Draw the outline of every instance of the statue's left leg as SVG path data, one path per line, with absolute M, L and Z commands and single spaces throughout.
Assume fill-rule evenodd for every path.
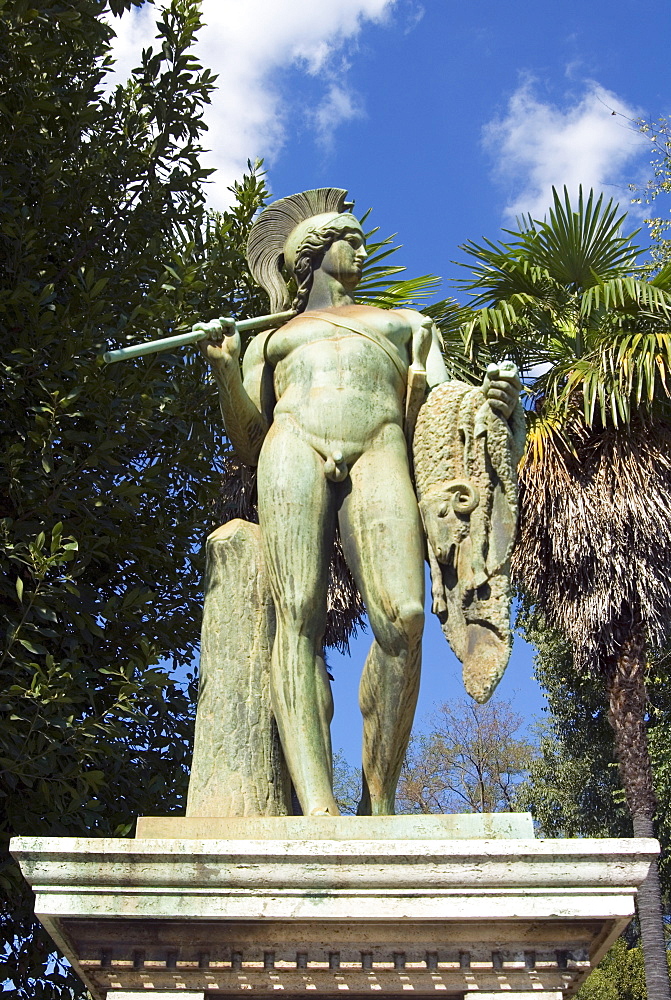
M 417 503 L 409 474 L 405 442 L 400 427 L 387 427 L 379 441 L 363 454 L 351 467 L 351 487 L 342 504 L 340 526 L 345 556 L 364 598 L 375 640 L 368 656 L 361 679 L 359 700 L 363 718 L 363 792 L 359 812 L 381 815 L 393 814 L 396 788 L 412 725 L 418 695 L 421 660 L 421 642 L 424 620 L 424 542 Z

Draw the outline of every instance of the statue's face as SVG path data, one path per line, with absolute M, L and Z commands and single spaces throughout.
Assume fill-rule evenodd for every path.
M 367 256 L 365 248 L 363 230 L 349 226 L 342 233 L 331 245 L 324 255 L 320 268 L 326 273 L 339 281 L 345 289 L 354 289 L 361 279 L 363 264 Z

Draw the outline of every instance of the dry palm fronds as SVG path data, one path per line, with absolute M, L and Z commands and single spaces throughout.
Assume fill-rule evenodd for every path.
M 520 535 L 513 557 L 513 571 L 516 581 L 534 596 L 550 624 L 568 637 L 573 646 L 576 669 L 582 672 L 590 668 L 608 671 L 611 658 L 620 656 L 624 641 L 634 633 L 640 633 L 651 646 L 660 646 L 668 633 L 671 610 L 671 425 L 663 420 L 637 418 L 625 429 L 588 429 L 576 416 L 565 430 L 573 442 L 573 453 L 565 446 L 545 448 L 537 460 L 525 463 L 520 476 Z
M 327 607 L 327 619 L 324 641 L 325 648 L 335 648 L 343 652 L 349 652 L 349 641 L 364 624 L 363 617 L 365 610 L 362 599 L 345 561 L 338 530 L 336 531 L 330 562 Z M 225 467 L 217 513 L 218 524 L 237 518 L 259 523 L 256 496 L 256 470 L 241 463 L 231 450 L 225 457 Z
M 222 524 L 237 517 L 258 524 L 258 515 L 256 491 L 256 469 L 242 463 L 231 449 L 224 454 L 224 470 L 221 482 L 221 489 L 216 511 L 217 523 Z
M 349 652 L 349 641 L 356 633 L 359 628 L 365 627 L 363 619 L 365 612 L 363 601 L 345 560 L 337 527 L 330 563 L 327 608 L 327 621 L 323 645 L 327 648 L 335 648 L 343 652 Z

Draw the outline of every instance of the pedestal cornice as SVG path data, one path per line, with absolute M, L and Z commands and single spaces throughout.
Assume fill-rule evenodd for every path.
M 360 838 L 356 839 L 143 839 L 15 838 L 11 849 L 36 893 L 36 913 L 98 999 L 109 990 L 176 991 L 205 991 L 206 996 L 241 992 L 328 993 L 422 993 L 525 990 L 566 991 L 576 987 L 633 915 L 635 894 L 659 848 L 654 840 L 400 839 Z

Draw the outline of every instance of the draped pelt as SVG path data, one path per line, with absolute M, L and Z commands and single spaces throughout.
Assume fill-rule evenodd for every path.
M 493 411 L 482 390 L 458 381 L 448 381 L 433 388 L 419 411 L 413 439 L 413 456 L 416 486 L 427 543 L 432 582 L 433 607 L 451 647 L 463 665 L 464 684 L 469 694 L 481 703 L 490 697 L 505 670 L 511 650 L 510 615 L 511 594 L 509 562 L 517 526 L 517 467 L 524 448 L 525 430 L 524 412 L 519 402 L 509 421 Z

